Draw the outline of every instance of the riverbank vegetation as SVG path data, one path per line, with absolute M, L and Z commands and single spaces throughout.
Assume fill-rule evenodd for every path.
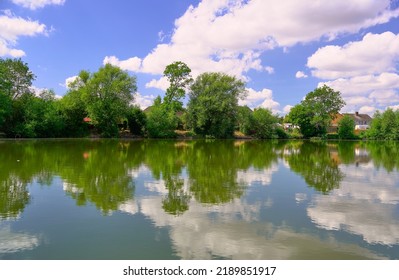
M 354 135 L 354 122 L 345 117 L 338 123 L 338 132 L 335 136 L 326 134 L 333 118 L 345 104 L 340 93 L 326 86 L 320 87 L 307 94 L 303 101 L 293 107 L 288 115 L 284 118 L 272 113 L 269 109 L 259 108 L 252 110 L 246 106 L 239 106 L 239 100 L 245 98 L 247 93 L 245 83 L 237 78 L 223 73 L 209 72 L 201 74 L 194 80 L 191 76 L 191 70 L 184 62 L 174 62 L 165 68 L 164 74 L 170 85 L 163 98 L 157 97 L 151 106 L 144 111 L 134 104 L 134 95 L 137 90 L 137 79 L 118 67 L 106 64 L 96 72 L 81 71 L 73 82 L 67 85 L 69 89 L 63 97 L 57 98 L 53 90 L 44 89 L 39 92 L 33 90 L 32 85 L 35 77 L 26 63 L 19 59 L 0 59 L 0 137 L 19 138 L 76 137 L 138 137 L 161 138 L 189 137 L 206 138 L 232 138 L 237 137 L 267 139 L 285 138 L 355 139 L 362 138 L 399 140 L 399 111 L 387 110 L 383 113 L 377 112 L 369 130 L 359 135 Z M 284 129 L 283 122 L 293 124 L 292 128 Z M 188 98 L 187 107 L 182 106 L 184 98 Z

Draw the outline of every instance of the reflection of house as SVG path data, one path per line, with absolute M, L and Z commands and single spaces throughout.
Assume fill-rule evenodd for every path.
M 349 149 L 345 149 L 345 143 L 338 144 L 334 143 L 334 144 L 329 143 L 328 146 L 330 157 L 334 163 L 339 165 L 343 163 L 354 163 L 356 167 L 361 164 L 365 164 L 370 163 L 371 159 L 369 151 L 365 148 L 361 147 L 359 144 L 355 144 L 354 146 Z
M 346 115 L 352 118 L 355 122 L 355 131 L 359 131 L 368 129 L 370 126 L 372 119 L 368 114 L 359 114 L 359 112 L 355 112 L 355 114 L 347 113 L 341 114 L 337 114 L 334 119 L 333 119 L 329 128 L 328 127 L 328 132 L 331 133 L 336 133 L 338 129 L 338 124 L 342 118 Z

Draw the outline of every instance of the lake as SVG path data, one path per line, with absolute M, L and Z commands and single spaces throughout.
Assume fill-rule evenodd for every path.
M 343 142 L 198 140 L 189 141 L 155 140 L 75 140 L 0 140 L 0 259 L 162 259 L 399 259 L 399 142 Z

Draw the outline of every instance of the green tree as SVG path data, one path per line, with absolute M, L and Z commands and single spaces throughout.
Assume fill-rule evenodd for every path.
M 394 140 L 399 140 L 399 110 L 394 111 L 390 108 L 382 113 L 378 111 L 374 114 L 373 119 L 371 123 L 370 129 L 366 132 L 366 136 L 373 139 Z
M 33 94 L 31 87 L 32 85 L 32 81 L 36 78 L 30 70 L 27 64 L 20 59 L 4 59 L 0 58 L 0 130 L 10 137 L 14 137 L 15 136 L 14 132 L 15 128 L 23 126 L 23 113 L 20 107 L 21 104 L 16 104 L 17 100 L 21 98 L 24 95 L 29 95 Z
M 327 133 L 327 129 L 332 119 L 341 109 L 345 104 L 344 100 L 343 100 L 339 91 L 335 91 L 331 88 L 325 85 L 307 94 L 304 100 L 299 104 L 293 107 L 290 112 L 289 117 L 293 123 L 300 126 L 301 132 L 305 137 L 323 136 Z
M 271 111 L 268 109 L 260 108 L 256 108 L 253 113 L 254 123 L 254 134 L 257 138 L 266 139 L 277 138 L 276 129 L 277 131 L 277 124 L 279 120 L 277 116 L 273 115 Z
M 130 131 L 130 133 L 134 135 L 143 136 L 145 132 L 145 130 L 146 122 L 147 118 L 144 112 L 137 106 L 133 106 L 132 109 L 131 107 L 127 116 L 128 124 Z
M 371 122 L 370 128 L 366 133 L 366 134 L 368 138 L 377 139 L 382 139 L 384 138 L 382 132 L 382 113 L 377 110 L 375 113 Z
M 44 90 L 38 96 L 28 93 L 21 95 L 18 99 L 13 101 L 13 114 L 10 123 L 13 125 L 8 125 L 6 130 L 8 135 L 14 137 L 24 137 L 28 138 L 41 137 L 39 138 L 48 137 L 61 137 L 64 129 L 64 121 L 61 113 L 59 109 L 59 102 L 55 97 L 55 93 L 51 90 Z
M 338 134 L 339 138 L 344 139 L 351 139 L 355 138 L 354 130 L 355 128 L 355 121 L 348 115 L 344 115 L 340 121 L 338 123 Z
M 40 109 L 39 115 L 36 116 L 36 117 L 40 123 L 37 133 L 39 137 L 61 137 L 64 130 L 64 120 L 62 115 L 60 111 L 60 101 L 56 99 L 55 91 L 46 89 L 41 92 L 37 101 L 39 103 Z
M 3 128 L 3 126 L 12 114 L 12 99 L 7 95 L 0 91 L 0 132 L 2 132 Z
M 154 100 L 154 103 L 151 107 L 147 117 L 146 128 L 149 136 L 153 138 L 172 138 L 176 137 L 175 129 L 177 128 L 178 120 L 174 110 L 170 110 L 169 106 L 162 102 L 161 98 L 159 96 Z
M 134 99 L 133 94 L 137 91 L 136 78 L 129 76 L 127 72 L 123 71 L 118 67 L 107 64 L 96 72 L 88 77 L 86 82 L 82 81 L 84 85 L 82 89 L 87 110 L 90 116 L 97 126 L 103 137 L 114 137 L 118 136 L 118 121 L 128 115 L 129 105 Z
M 246 95 L 245 84 L 240 80 L 222 73 L 204 73 L 199 76 L 191 86 L 190 97 L 188 108 L 189 119 L 191 126 L 198 135 L 207 136 L 218 138 L 233 138 L 235 126 L 237 121 L 238 100 Z
M 64 122 L 64 129 L 63 136 L 72 137 L 81 137 L 86 136 L 89 132 L 88 128 L 88 124 L 84 122 L 84 118 L 88 116 L 86 105 L 83 99 L 83 95 L 82 91 L 77 88 L 71 88 L 66 94 L 59 102 L 61 114 L 62 114 Z
M 382 115 L 381 126 L 382 134 L 386 140 L 395 140 L 399 139 L 399 123 L 397 122 L 398 118 L 397 115 L 399 114 L 398 111 L 394 112 L 392 108 L 388 108 Z
M 164 98 L 164 102 L 172 107 L 174 111 L 178 111 L 182 109 L 182 104 L 181 99 L 185 98 L 185 93 L 187 88 L 191 84 L 193 80 L 190 74 L 191 70 L 184 62 L 178 61 L 166 66 L 164 71 L 164 75 L 168 80 L 170 84 L 167 90 Z
M 9 96 L 13 99 L 15 99 L 21 96 L 25 93 L 31 93 L 32 82 L 35 78 L 35 76 L 30 70 L 27 64 L 20 59 L 0 59 L 0 92 Z
M 294 124 L 299 126 L 301 134 L 305 137 L 312 137 L 317 135 L 320 133 L 312 124 L 312 119 L 313 113 L 311 109 L 305 106 L 301 103 L 291 108 L 289 115 L 287 117 L 288 121 L 289 120 Z
M 252 135 L 254 132 L 254 122 L 253 113 L 251 109 L 247 106 L 239 106 L 238 108 L 237 121 L 237 128 L 235 128 L 244 134 L 248 135 Z

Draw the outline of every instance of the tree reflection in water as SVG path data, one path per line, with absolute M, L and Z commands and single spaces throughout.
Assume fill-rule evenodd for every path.
M 339 188 L 339 187 L 344 175 L 339 168 L 336 160 L 331 156 L 329 147 L 326 142 L 312 142 L 306 141 L 300 143 L 297 147 L 296 152 L 286 155 L 285 157 L 288 162 L 291 169 L 301 175 L 309 186 L 314 188 L 319 191 L 326 194 L 332 190 Z
M 57 141 L 23 141 L 17 142 L 7 141 L 0 143 L 0 206 L 2 218 L 18 216 L 30 201 L 27 185 L 35 180 L 41 184 L 50 185 L 55 175 L 64 180 L 64 188 L 68 195 L 76 200 L 77 205 L 93 204 L 106 215 L 117 210 L 119 206 L 134 197 L 135 189 L 134 179 L 129 172 L 143 166 L 150 168 L 154 180 L 162 180 L 167 193 L 162 200 L 163 210 L 173 215 L 180 215 L 188 210 L 192 199 L 204 204 L 220 204 L 227 203 L 243 195 L 251 180 L 245 180 L 241 176 L 250 176 L 249 172 L 265 172 L 282 159 L 287 162 L 291 170 L 301 175 L 309 186 L 325 194 L 339 187 L 344 175 L 338 165 L 367 162 L 372 159 L 377 167 L 382 166 L 389 171 L 398 168 L 398 161 L 391 155 L 399 153 L 399 143 L 382 143 L 287 141 L 251 141 L 213 140 L 179 141 L 156 140 L 134 141 L 108 140 L 59 140 Z

